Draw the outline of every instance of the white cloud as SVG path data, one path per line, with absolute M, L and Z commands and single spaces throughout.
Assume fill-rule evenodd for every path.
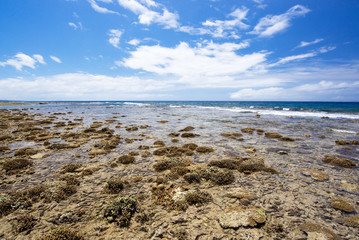
M 43 56 L 42 56 L 38 54 L 34 54 L 33 57 L 35 59 L 40 63 L 42 64 L 46 64 L 45 63 Z
M 282 58 L 277 62 L 273 64 L 269 65 L 271 66 L 275 66 L 280 64 L 284 64 L 292 61 L 305 59 L 306 58 L 314 57 L 320 54 L 326 53 L 335 49 L 337 48 L 335 47 L 322 47 L 317 50 L 304 54 L 295 55 Z
M 71 22 L 70 22 L 67 24 L 75 30 L 79 29 L 82 30 L 83 30 L 83 27 L 81 22 L 76 23 L 78 24 Z
M 237 100 L 270 100 L 313 101 L 357 101 L 358 99 L 357 92 L 359 92 L 359 63 L 348 63 L 341 65 L 325 65 L 298 67 L 292 68 L 288 67 L 283 69 L 273 69 L 262 75 L 258 74 L 253 77 L 253 81 L 258 81 L 264 76 L 277 79 L 277 84 L 272 83 L 268 86 L 250 86 L 239 86 L 240 89 L 230 95 L 231 98 Z
M 296 48 L 299 48 L 308 46 L 316 44 L 324 40 L 325 39 L 315 39 L 315 40 L 310 42 L 302 41 L 300 43 Z
M 246 29 L 250 26 L 242 22 L 246 19 L 246 16 L 249 10 L 245 7 L 241 7 L 243 8 L 238 8 L 228 15 L 234 19 L 232 20 L 216 20 L 212 21 L 210 20 L 206 20 L 202 25 L 209 28 L 214 30 L 208 32 L 214 37 L 224 37 L 231 36 L 229 37 L 240 38 L 237 34 L 237 28 L 240 29 Z
M 123 33 L 123 31 L 116 29 L 110 29 L 108 35 L 110 36 L 109 40 L 108 40 L 111 45 L 117 48 L 119 48 L 120 40 L 121 37 Z
M 25 54 L 21 53 L 17 53 L 16 55 L 4 62 L 0 62 L 0 66 L 4 66 L 8 65 L 13 67 L 18 70 L 21 71 L 23 67 L 28 67 L 34 69 L 35 69 L 35 64 L 38 62 L 43 64 L 45 63 L 42 56 L 37 54 L 33 55 L 33 58 Z
M 186 43 L 182 42 L 177 46 L 173 48 L 162 47 L 158 45 L 152 46 L 141 46 L 130 53 L 131 57 L 115 62 L 119 66 L 123 66 L 169 77 L 173 77 L 177 78 L 179 83 L 191 85 L 193 87 L 219 87 L 230 87 L 239 85 L 237 75 L 244 74 L 249 74 L 253 71 L 257 71 L 265 60 L 268 53 L 264 52 L 260 52 L 244 55 L 237 54 L 236 51 L 250 46 L 248 42 L 244 42 L 236 44 L 232 43 L 217 44 L 212 42 L 206 42 L 195 47 L 191 47 Z M 245 80 L 249 76 L 244 76 Z
M 263 100 L 278 99 L 283 92 L 284 90 L 283 88 L 273 87 L 269 88 L 265 88 L 256 90 L 257 89 L 250 88 L 246 88 L 233 93 L 230 96 L 230 98 L 235 99 L 251 100 L 256 99 Z
M 288 88 L 278 87 L 260 88 L 262 89 L 245 88 L 231 94 L 230 93 L 230 98 L 237 100 L 290 100 L 294 101 L 307 100 L 341 100 L 337 97 L 345 95 L 345 92 L 351 92 L 355 89 L 359 90 L 359 81 L 353 82 L 342 82 L 324 81 L 320 81 L 315 83 L 305 84 L 294 87 Z
M 77 25 L 75 23 L 71 22 L 70 22 L 67 24 L 75 30 L 77 29 Z
M 50 58 L 54 61 L 58 63 L 62 63 L 62 62 L 58 57 L 54 56 L 50 56 Z
M 155 97 L 162 94 L 161 90 L 168 89 L 172 87 L 171 83 L 164 81 L 157 81 L 150 79 L 141 79 L 137 77 L 124 77 L 118 76 L 114 77 L 103 75 L 97 75 L 85 73 L 68 73 L 44 77 L 37 77 L 33 79 L 24 79 L 14 78 L 0 79 L 0 96 L 5 99 L 18 100 L 116 100 L 123 99 L 123 100 L 140 98 L 146 96 L 146 98 Z M 159 91 L 159 93 L 154 93 L 154 91 Z
M 279 64 L 283 64 L 291 61 L 303 59 L 316 56 L 318 54 L 313 52 L 312 52 L 310 53 L 302 54 L 298 55 L 290 56 L 280 59 L 276 64 L 275 62 L 275 65 Z
M 135 46 L 138 46 L 136 45 L 140 44 L 141 41 L 137 39 L 133 39 L 129 41 L 128 44 Z
M 113 11 L 103 7 L 100 7 L 95 0 L 88 0 L 88 1 L 93 9 L 97 12 L 105 14 L 107 13 L 118 14 L 118 12 Z M 113 1 L 106 1 L 106 0 L 104 1 L 102 0 L 102 2 L 110 3 Z
M 250 33 L 251 34 L 255 34 L 260 36 L 261 37 L 269 37 L 274 35 L 275 34 L 284 30 L 290 26 L 290 20 L 296 17 L 304 15 L 310 11 L 309 9 L 301 5 L 295 5 L 286 12 L 286 13 L 278 15 L 268 15 L 265 17 L 261 18 L 259 22 Z
M 170 12 L 166 8 L 161 6 L 152 0 L 148 0 L 142 1 L 145 5 L 141 4 L 138 0 L 118 0 L 118 3 L 123 7 L 131 11 L 135 14 L 138 15 L 139 23 L 146 25 L 151 25 L 149 24 L 156 23 L 162 25 L 166 28 L 176 28 L 179 26 L 178 19 L 178 15 Z M 150 7 L 159 8 L 158 11 L 151 10 Z

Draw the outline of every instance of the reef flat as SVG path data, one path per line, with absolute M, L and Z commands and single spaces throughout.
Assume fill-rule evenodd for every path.
M 51 103 L 43 105 L 11 106 L 0 110 L 0 239 L 244 239 L 356 239 L 359 234 L 359 134 L 359 120 L 355 119 L 261 115 L 254 112 L 241 113 L 210 108 L 157 106 L 139 104 L 125 105 Z

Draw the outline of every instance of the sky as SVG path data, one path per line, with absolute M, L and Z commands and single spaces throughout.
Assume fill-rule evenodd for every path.
M 359 101 L 359 1 L 353 0 L 162 0 L 1 0 L 0 8 L 0 100 L 54 101 L 165 100 L 280 101 Z

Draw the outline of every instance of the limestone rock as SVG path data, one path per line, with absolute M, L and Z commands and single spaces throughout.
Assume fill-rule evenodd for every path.
M 351 212 L 355 211 L 355 210 L 354 206 L 343 199 L 333 199 L 331 203 L 331 206 L 336 209 L 338 210 L 342 210 L 342 211 L 350 213 Z
M 219 222 L 220 226 L 223 228 L 232 228 L 236 229 L 240 227 L 254 227 L 265 222 L 266 218 L 265 213 L 257 209 L 245 209 L 247 210 L 230 211 L 232 212 L 225 213 L 220 217 Z
M 323 239 L 328 240 L 339 240 L 341 239 L 339 236 L 329 229 L 319 224 L 311 223 L 305 223 L 300 226 L 299 229 L 304 232 L 308 235 L 308 240 L 319 240 Z
M 329 179 L 327 174 L 323 172 L 313 169 L 304 169 L 306 170 L 302 170 L 302 174 L 306 176 L 310 176 L 311 177 L 315 180 L 320 181 L 324 181 Z

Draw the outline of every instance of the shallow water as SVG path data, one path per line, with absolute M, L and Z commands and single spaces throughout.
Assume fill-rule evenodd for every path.
M 79 125 L 67 130 L 66 126 L 57 128 L 50 125 L 49 131 L 55 131 L 60 133 L 82 131 L 90 126 L 93 122 L 102 122 L 102 127 L 107 127 L 123 138 L 139 138 L 143 140 L 130 143 L 123 142 L 107 154 L 89 157 L 88 152 L 99 139 L 92 138 L 89 142 L 82 143 L 78 148 L 59 151 L 52 151 L 44 148 L 41 142 L 27 141 L 20 139 L 10 143 L 9 147 L 13 150 L 25 147 L 37 148 L 50 155 L 41 159 L 34 159 L 34 173 L 22 176 L 2 175 L 1 191 L 24 189 L 41 183 L 45 184 L 54 180 L 62 166 L 69 163 L 79 163 L 99 166 L 100 170 L 83 180 L 75 197 L 60 203 L 46 214 L 45 219 L 77 206 L 84 209 L 90 198 L 97 201 L 94 213 L 101 216 L 101 207 L 113 197 L 101 193 L 105 181 L 112 176 L 119 176 L 129 179 L 139 175 L 147 180 L 126 190 L 125 195 L 134 195 L 140 193 L 149 193 L 151 188 L 151 179 L 155 179 L 158 175 L 151 166 L 158 160 L 156 156 L 136 157 L 136 163 L 128 166 L 108 167 L 119 156 L 134 151 L 141 145 L 151 146 L 155 140 L 163 140 L 167 146 L 181 146 L 186 143 L 193 142 L 200 146 L 214 147 L 214 152 L 206 154 L 195 154 L 192 159 L 194 165 L 205 164 L 212 160 L 249 156 L 263 159 L 266 165 L 278 170 L 278 174 L 259 172 L 251 174 L 236 173 L 236 181 L 228 186 L 213 186 L 207 183 L 198 186 L 186 185 L 182 178 L 171 184 L 195 188 L 204 189 L 211 193 L 214 199 L 214 204 L 198 208 L 192 206 L 184 213 L 167 212 L 164 208 L 154 206 L 150 199 L 144 203 L 144 208 L 156 215 L 151 225 L 146 225 L 150 233 L 160 226 L 166 226 L 164 236 L 171 238 L 170 229 L 174 226 L 163 223 L 179 216 L 188 220 L 183 226 L 192 240 L 207 228 L 203 226 L 198 227 L 197 219 L 208 218 L 210 230 L 213 236 L 231 237 L 237 235 L 239 230 L 231 230 L 218 227 L 218 216 L 227 208 L 242 205 L 225 197 L 224 192 L 239 188 L 245 188 L 256 194 L 258 198 L 251 202 L 251 206 L 265 209 L 268 219 L 280 219 L 284 224 L 288 238 L 301 223 L 314 222 L 334 230 L 339 236 L 349 239 L 355 239 L 355 235 L 359 233 L 357 228 L 345 225 L 338 220 L 351 215 L 334 209 L 329 205 L 332 198 L 343 198 L 350 202 L 358 211 L 359 181 L 358 168 L 344 168 L 327 164 L 322 161 L 324 155 L 332 155 L 353 160 L 359 165 L 359 146 L 336 145 L 335 140 L 359 140 L 359 121 L 352 117 L 322 119 L 320 115 L 296 115 L 291 111 L 280 111 L 284 114 L 268 114 L 269 110 L 243 111 L 219 107 L 177 106 L 170 104 L 126 104 L 101 103 L 54 103 L 43 105 L 28 105 L 23 111 L 35 116 L 35 119 L 45 119 L 53 115 L 57 118 L 55 122 L 76 122 L 76 119 L 83 118 Z M 96 236 L 138 239 L 151 239 L 154 235 L 144 232 L 139 233 L 136 229 L 136 224 L 127 232 L 104 222 L 95 216 L 92 220 L 76 222 L 70 226 L 81 227 L 87 225 L 86 230 L 93 240 Z M 243 128 L 261 129 L 265 132 L 277 132 L 296 141 L 281 141 L 254 133 L 243 133 L 243 140 L 239 141 L 221 136 L 221 133 L 241 132 Z M 179 138 L 177 143 L 172 142 L 169 133 L 177 132 L 187 126 L 196 127 L 192 132 L 201 135 L 194 138 Z M 303 169 L 314 169 L 326 173 L 330 178 L 325 181 L 318 181 L 302 173 Z M 150 127 L 131 132 L 121 128 L 115 128 L 120 122 L 122 127 L 148 125 Z M 4 217 L 0 221 L 4 226 L 2 234 L 7 238 L 11 239 L 10 235 L 3 233 L 11 227 Z M 99 234 L 94 228 L 100 224 L 106 225 L 110 230 Z M 39 229 L 33 230 L 33 237 L 51 226 L 39 224 Z M 57 137 L 53 137 L 50 142 L 67 142 Z M 7 152 L 2 158 L 11 158 L 14 152 Z M 246 151 L 250 147 L 255 147 L 255 152 Z M 35 206 L 31 211 L 38 214 Z M 161 119 L 169 122 L 160 124 Z M 200 217 L 193 215 L 197 210 Z M 106 120 L 116 120 L 112 124 Z M 277 154 L 284 150 L 287 154 Z M 261 227 L 259 236 L 264 231 Z M 13 105 L 10 109 L 19 108 Z

